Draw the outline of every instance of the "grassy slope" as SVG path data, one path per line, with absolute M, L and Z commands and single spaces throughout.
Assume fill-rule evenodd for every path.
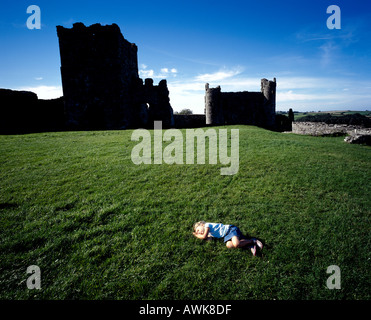
M 45 133 L 14 136 L 0 136 L 0 233 L 0 299 L 72 299 L 312 299 L 370 299 L 369 253 L 370 249 L 370 147 L 345 144 L 342 138 L 324 138 L 275 133 L 248 126 L 236 126 L 240 131 L 240 168 L 236 176 L 220 176 L 220 165 L 134 165 L 129 157 L 135 142 L 130 141 L 131 131 Z M 244 233 L 261 238 L 266 245 L 262 257 L 254 258 L 248 250 L 228 250 L 221 241 L 202 242 L 191 235 L 192 224 L 199 219 L 238 225 Z M 41 269 L 42 291 L 26 289 L 26 267 L 37 264 Z M 330 264 L 341 267 L 341 290 L 330 290 L 326 288 L 327 268 Z

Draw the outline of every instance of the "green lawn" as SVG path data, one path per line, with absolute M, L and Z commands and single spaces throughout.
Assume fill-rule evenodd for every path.
M 272 132 L 249 126 L 231 126 L 240 130 L 240 171 L 234 176 L 220 176 L 221 165 L 134 165 L 131 160 L 131 149 L 138 143 L 130 141 L 132 131 L 69 132 L 0 136 L 0 275 L 0 299 L 318 299 L 371 299 L 370 265 L 371 147 L 346 144 L 343 137 L 322 138 Z M 192 236 L 192 223 L 201 220 L 235 224 L 245 233 L 260 238 L 265 245 L 261 256 L 253 257 L 249 250 L 227 249 L 222 241 L 203 242 Z M 35 264 L 41 268 L 41 290 L 28 290 L 26 268 Z M 326 271 L 329 265 L 338 265 L 341 270 L 341 290 L 328 290 L 326 282 L 329 275 Z

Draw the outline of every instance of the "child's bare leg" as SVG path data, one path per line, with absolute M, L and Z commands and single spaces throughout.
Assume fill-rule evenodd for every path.
M 252 239 L 239 239 L 237 238 L 239 237 L 235 236 L 231 238 L 233 239 L 226 242 L 226 246 L 229 248 L 241 248 L 245 246 L 254 244 L 254 240 Z M 255 256 L 256 254 L 256 245 L 252 245 L 250 249 L 253 255 Z
M 236 237 L 235 235 L 233 238 L 232 236 L 232 241 L 233 247 L 237 248 L 241 248 L 247 246 L 245 245 L 249 245 L 254 244 L 254 243 L 253 239 L 238 239 L 237 235 Z

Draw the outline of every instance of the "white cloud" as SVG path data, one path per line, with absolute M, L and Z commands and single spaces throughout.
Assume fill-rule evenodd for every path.
M 35 77 L 34 79 L 38 81 L 43 80 L 43 77 Z
M 141 68 L 139 71 L 139 76 L 142 78 L 164 79 L 165 79 L 169 77 L 169 76 L 174 77 L 176 77 L 178 72 L 177 69 L 174 68 L 170 69 L 165 67 L 160 69 L 160 73 L 156 73 L 153 69 L 147 69 L 147 65 L 143 64 L 141 64 Z
M 162 68 L 161 71 L 161 73 L 167 74 L 168 73 L 172 73 L 174 74 L 178 72 L 176 68 L 168 69 L 170 68 Z
M 329 66 L 334 61 L 336 57 L 336 53 L 338 50 L 338 46 L 335 45 L 330 41 L 319 47 L 320 51 L 320 56 L 321 54 L 320 61 L 322 66 L 325 67 Z
M 296 89 L 307 89 L 322 88 L 325 86 L 327 86 L 331 85 L 331 81 L 329 79 L 310 77 L 280 77 L 278 78 L 277 79 L 277 88 L 281 90 Z
M 170 98 L 170 102 L 175 112 L 176 111 L 180 111 L 181 109 L 188 108 L 192 110 L 194 114 L 204 113 L 204 102 L 205 83 L 197 81 L 193 79 L 184 79 L 175 81 L 173 80 L 168 81 L 168 86 Z
M 147 70 L 143 69 L 145 70 L 139 70 L 139 76 L 142 78 L 153 78 L 154 76 L 154 70 Z
M 316 80 L 317 88 L 305 88 L 280 91 L 279 83 L 277 89 L 277 103 L 276 110 L 288 110 L 288 107 L 298 111 L 304 111 L 319 110 L 323 111 L 328 110 L 349 110 L 362 110 L 370 108 L 371 94 L 365 90 L 360 90 L 355 82 L 351 88 L 347 87 L 345 91 L 342 85 L 344 81 L 336 79 L 323 79 L 319 78 Z
M 292 90 L 288 90 L 290 91 L 278 92 L 276 94 L 276 100 L 282 102 L 293 101 L 312 100 L 314 99 L 314 96 L 310 94 L 293 93 L 295 92 Z
M 196 81 L 211 82 L 219 81 L 236 76 L 242 72 L 242 69 L 239 68 L 235 70 L 224 70 L 213 73 L 202 74 L 197 76 L 195 79 Z
M 32 87 L 24 87 L 18 88 L 15 90 L 30 91 L 36 93 L 39 99 L 52 99 L 61 97 L 63 94 L 62 87 L 60 86 L 50 86 L 40 85 L 42 86 Z

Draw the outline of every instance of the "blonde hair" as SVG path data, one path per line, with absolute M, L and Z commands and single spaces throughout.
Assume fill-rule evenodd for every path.
M 205 226 L 205 223 L 207 222 L 203 221 L 199 221 L 195 223 L 193 227 L 195 231 L 196 229 L 196 228 L 202 225 L 203 226 Z

